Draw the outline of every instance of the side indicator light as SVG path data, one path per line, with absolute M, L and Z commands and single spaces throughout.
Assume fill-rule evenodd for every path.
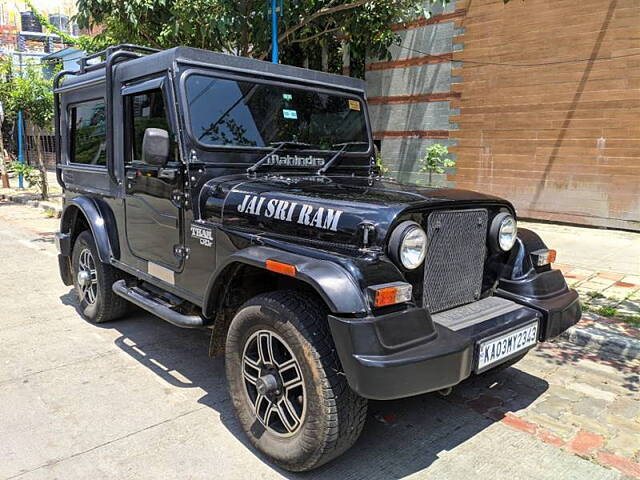
M 556 250 L 550 249 L 541 249 L 533 252 L 531 254 L 532 263 L 538 267 L 547 265 L 555 262 L 557 254 Z
M 412 286 L 409 284 L 401 282 L 393 282 L 393 283 L 377 285 L 369 287 L 369 291 L 371 296 L 372 302 L 374 307 L 382 307 L 411 301 L 412 297 Z
M 268 258 L 265 263 L 266 269 L 273 272 L 293 277 L 295 277 L 297 272 L 296 266 L 274 260 Z

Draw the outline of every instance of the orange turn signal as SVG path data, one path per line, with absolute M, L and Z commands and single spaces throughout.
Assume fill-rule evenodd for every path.
M 396 304 L 397 287 L 387 287 L 376 291 L 375 295 L 374 304 L 375 307 L 379 307 Z
M 411 301 L 412 295 L 412 289 L 411 285 L 403 282 L 393 282 L 393 283 L 377 285 L 369 287 L 373 304 L 375 308 Z
M 543 266 L 548 265 L 555 262 L 557 254 L 556 250 L 550 249 L 541 249 L 531 253 L 531 258 L 534 266 L 539 267 Z
M 295 277 L 297 272 L 296 266 L 274 260 L 268 259 L 265 263 L 267 270 L 277 273 L 289 276 Z

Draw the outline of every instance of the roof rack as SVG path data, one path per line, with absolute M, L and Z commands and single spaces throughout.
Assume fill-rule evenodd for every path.
M 103 50 L 83 57 L 79 60 L 80 70 L 80 74 L 99 69 L 105 67 L 108 59 L 114 54 L 119 51 L 125 51 L 138 54 L 149 54 L 158 52 L 161 50 L 149 47 L 130 44 L 120 44 L 118 45 L 109 47 Z M 90 61 L 95 59 L 101 59 L 101 61 L 94 63 L 89 63 Z

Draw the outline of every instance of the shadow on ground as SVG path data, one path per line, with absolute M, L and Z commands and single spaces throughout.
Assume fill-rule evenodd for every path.
M 500 395 L 500 385 L 516 377 L 519 385 L 517 395 L 511 395 L 502 407 L 514 412 L 527 407 L 548 389 L 547 382 L 512 367 L 500 373 L 471 379 L 456 388 L 452 397 L 443 397 L 435 393 L 394 401 L 370 401 L 367 420 L 361 437 L 353 448 L 337 459 L 314 471 L 302 474 L 293 474 L 274 467 L 249 445 L 235 418 L 226 387 L 223 358 L 208 358 L 209 335 L 207 331 L 181 329 L 136 309 L 128 318 L 95 327 L 118 331 L 121 336 L 114 341 L 119 348 L 171 385 L 178 388 L 198 388 L 206 392 L 197 402 L 219 412 L 221 421 L 231 433 L 266 464 L 285 477 L 293 479 L 304 478 L 332 479 L 337 478 L 400 478 L 426 469 L 445 452 L 453 449 L 492 425 L 497 420 L 478 413 L 488 406 L 482 404 L 485 394 L 491 387 L 491 396 Z M 73 291 L 61 297 L 63 304 L 77 307 L 75 295 Z

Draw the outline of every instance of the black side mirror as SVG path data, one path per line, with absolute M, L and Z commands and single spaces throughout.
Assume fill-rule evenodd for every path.
M 155 166 L 164 166 L 168 161 L 170 150 L 170 141 L 169 134 L 166 130 L 157 128 L 146 128 L 144 134 L 142 148 L 142 159 L 144 163 Z

